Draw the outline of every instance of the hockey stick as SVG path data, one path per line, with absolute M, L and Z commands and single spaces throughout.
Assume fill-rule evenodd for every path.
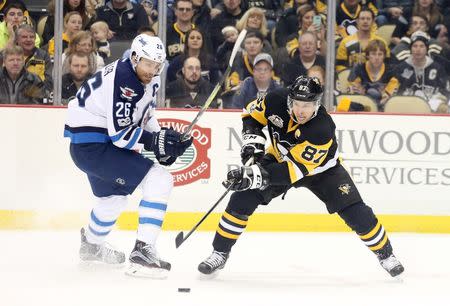
M 243 29 L 237 38 L 234 45 L 228 64 L 227 68 L 222 78 L 216 85 L 204 104 L 194 119 L 189 125 L 183 133 L 181 138 L 183 142 L 189 138 L 193 128 L 205 111 L 207 110 L 219 91 L 221 87 L 224 82 L 228 77 L 231 71 L 232 66 L 237 53 L 242 43 L 245 38 L 247 31 L 246 29 Z
M 233 184 L 230 184 L 229 186 L 219 199 L 216 202 L 208 211 L 187 234 L 185 237 L 183 231 L 179 232 L 176 237 L 175 240 L 176 248 L 177 248 L 188 239 L 191 235 L 203 222 L 211 213 L 220 203 L 225 197 L 231 189 L 231 188 Z M 247 161 L 246 166 L 253 164 L 253 158 L 251 158 Z

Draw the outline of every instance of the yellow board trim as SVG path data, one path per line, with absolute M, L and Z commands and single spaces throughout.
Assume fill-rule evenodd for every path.
M 337 215 L 319 214 L 275 213 L 255 213 L 249 220 L 246 231 L 295 232 L 346 232 L 351 231 Z M 9 210 L 0 210 L 0 230 L 49 230 L 78 229 L 89 221 L 89 211 L 68 212 Z M 450 233 L 450 216 L 414 215 L 377 215 L 378 219 L 388 233 L 393 232 L 439 233 Z M 190 230 L 203 216 L 205 212 L 167 212 L 163 225 L 163 230 L 177 231 L 182 230 Z M 124 212 L 117 221 L 116 228 L 123 230 L 136 230 L 138 222 L 137 212 Z M 222 213 L 212 213 L 201 225 L 198 230 L 203 231 L 216 231 Z
M 379 221 L 376 226 L 368 233 L 364 235 L 361 235 L 360 238 L 363 239 L 367 239 L 371 238 L 377 233 L 381 226 L 381 224 Z
M 225 218 L 234 223 L 245 226 L 247 225 L 248 221 L 245 221 L 237 218 L 230 214 L 226 212 L 224 212 L 223 215 Z
M 217 233 L 226 238 L 233 239 L 233 240 L 237 240 L 239 237 L 239 235 L 231 234 L 224 231 L 220 228 L 218 228 L 217 231 Z

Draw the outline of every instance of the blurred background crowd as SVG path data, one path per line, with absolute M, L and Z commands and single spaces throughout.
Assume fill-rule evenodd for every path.
M 158 20 L 158 0 L 60 0 L 63 4 L 63 29 L 55 28 L 55 0 L 0 0 L 0 64 L 0 104 L 66 104 L 72 99 L 83 82 L 106 65 L 123 57 L 128 57 L 131 40 L 138 34 L 156 35 L 165 27 L 167 61 L 165 75 L 165 98 L 159 103 L 161 107 L 182 108 L 200 108 L 217 82 L 221 80 L 237 37 L 244 28 L 248 31 L 234 62 L 231 73 L 224 83 L 212 107 L 224 109 L 241 109 L 251 100 L 265 95 L 268 90 L 289 85 L 300 73 L 315 76 L 325 83 L 326 57 L 329 51 L 335 56 L 333 105 L 335 111 L 358 111 L 448 113 L 450 96 L 450 47 L 449 43 L 450 13 L 450 0 L 250 0 L 178 0 L 159 2 L 167 4 L 167 19 Z M 62 42 L 61 71 L 55 74 L 55 31 L 62 31 Z M 327 22 L 335 22 L 334 48 L 330 48 L 327 39 Z M 61 100 L 52 99 L 56 77 L 61 77 Z M 327 5 L 336 5 L 336 16 L 327 16 Z

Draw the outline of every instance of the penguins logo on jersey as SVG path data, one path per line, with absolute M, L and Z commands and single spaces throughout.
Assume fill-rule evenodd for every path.
M 272 122 L 273 124 L 279 128 L 282 128 L 284 123 L 284 121 L 277 115 L 272 115 L 268 117 L 268 120 Z
M 129 101 L 130 101 L 134 98 L 133 97 L 137 96 L 137 95 L 133 89 L 126 87 L 120 87 L 121 93 L 121 97 Z
M 341 191 L 342 195 L 348 195 L 350 192 L 351 186 L 348 184 L 343 184 L 341 185 L 337 188 Z

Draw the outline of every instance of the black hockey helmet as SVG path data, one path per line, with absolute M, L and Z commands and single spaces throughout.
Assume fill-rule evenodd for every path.
M 313 102 L 316 108 L 313 117 L 317 114 L 323 94 L 323 88 L 318 79 L 314 77 L 310 77 L 301 75 L 288 87 L 289 91 L 287 101 L 288 111 L 294 121 L 298 122 L 292 111 L 294 101 L 309 102 Z

